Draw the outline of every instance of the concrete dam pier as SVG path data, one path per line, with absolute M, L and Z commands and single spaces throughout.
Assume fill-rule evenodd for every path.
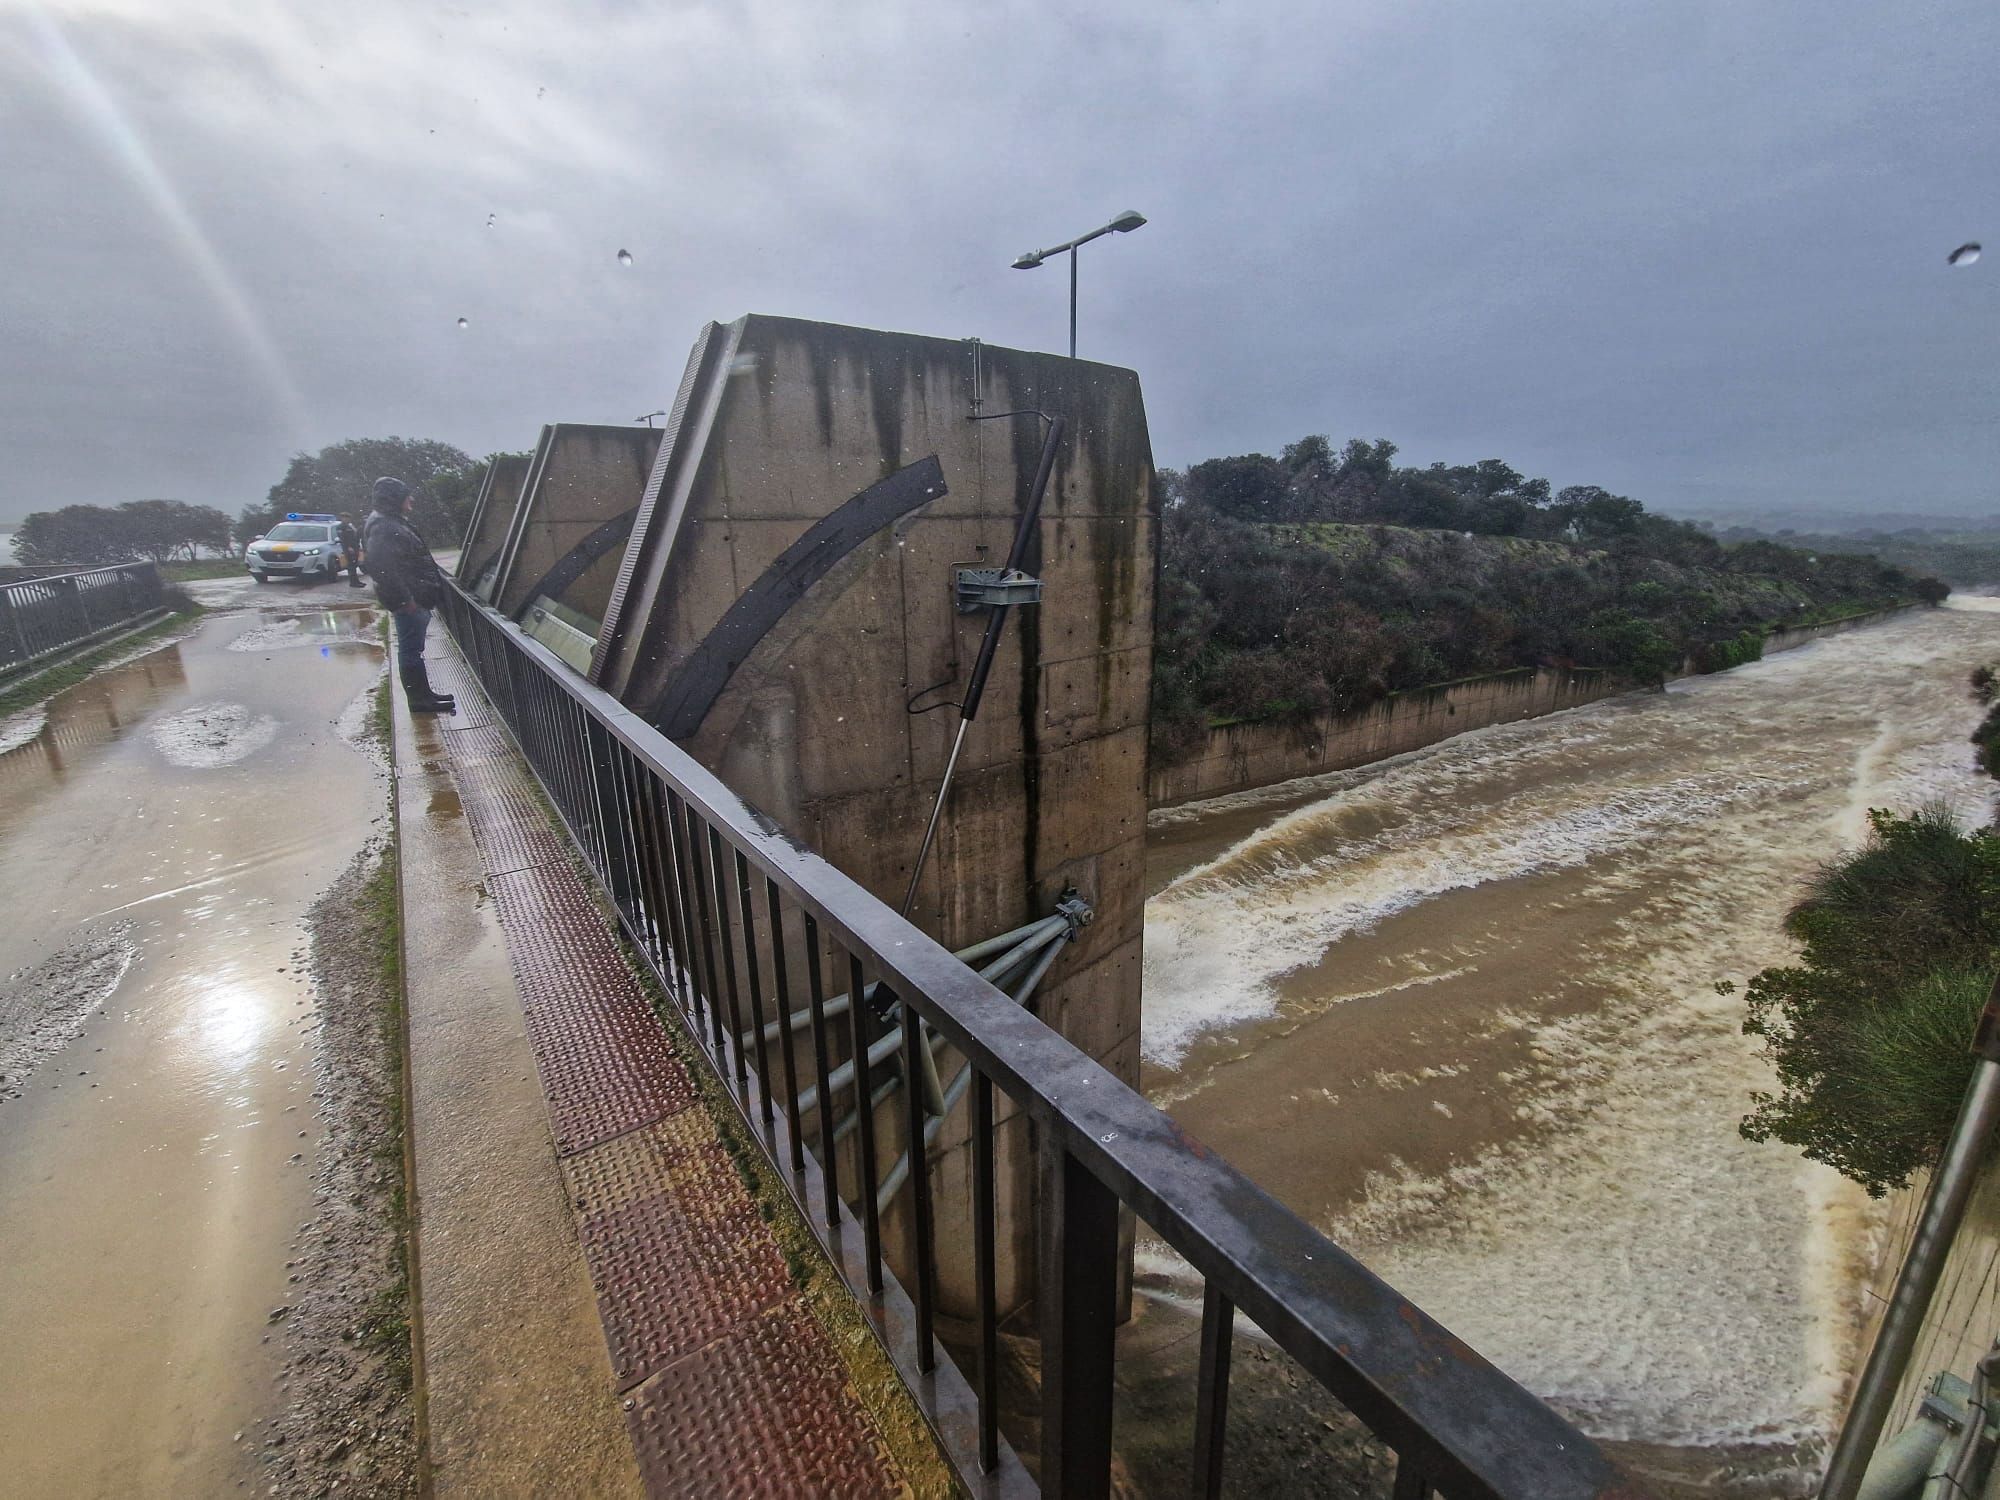
M 1158 515 L 1146 413 L 1134 372 L 1025 351 L 757 315 L 703 329 L 661 429 L 550 424 L 526 461 L 494 465 L 447 597 L 438 676 L 470 712 L 427 724 L 397 795 L 411 827 L 459 807 L 502 930 L 529 1065 L 496 1063 L 496 1079 L 538 1074 L 554 1148 L 541 1199 L 574 1218 L 572 1285 L 588 1280 L 642 1485 L 658 1493 L 944 1493 L 940 1463 L 973 1495 L 1109 1496 L 1115 1408 L 1127 1358 L 1159 1417 L 1118 1416 L 1139 1456 L 1190 1415 L 1196 1493 L 1221 1492 L 1232 1348 L 1254 1325 L 1345 1415 L 1312 1420 L 1318 1487 L 1392 1470 L 1397 1495 L 1604 1497 L 1621 1481 L 1594 1445 L 1140 1095 L 1148 727 Z M 469 1135 L 452 1099 L 427 1111 L 420 1087 L 415 1135 L 420 1224 L 489 1213 L 422 1124 Z M 1245 1364 L 1240 1479 L 1302 1466 L 1270 1424 L 1293 1412 L 1258 1353 Z M 456 1240 L 489 1258 L 458 1283 L 485 1286 L 518 1252 L 475 1233 Z M 1168 1307 L 1156 1295 L 1162 1242 L 1200 1294 Z M 1146 1316 L 1129 1318 L 1141 1221 L 1149 1254 Z M 463 1017 L 434 1006 L 423 1042 L 446 1047 Z M 450 1273 L 425 1249 L 427 1289 Z
M 1010 611 L 909 915 L 954 951 L 1047 917 L 1072 893 L 1090 913 L 1032 996 L 1037 1015 L 1129 1085 L 1138 1078 L 1146 744 L 1155 535 L 1150 445 L 1135 373 L 1047 355 L 759 315 L 703 329 L 664 430 L 550 424 L 527 465 L 495 464 L 460 561 L 462 583 L 706 764 L 750 804 L 887 903 L 901 903 L 941 788 L 989 610 L 960 605 L 958 570 L 1000 568 L 1031 498 L 1049 416 L 1067 424 L 1023 558 L 1041 599 Z M 1033 1172 L 1025 1124 L 1003 1100 L 996 1141 L 1008 1237 L 997 1268 L 1004 1307 L 1033 1295 Z M 939 1222 L 941 1306 L 962 1314 L 972 1306 L 971 1225 Z M 941 1204 L 964 1204 L 966 1110 L 948 1113 L 931 1157 Z M 885 1222 L 885 1242 L 900 1245 L 897 1201 Z

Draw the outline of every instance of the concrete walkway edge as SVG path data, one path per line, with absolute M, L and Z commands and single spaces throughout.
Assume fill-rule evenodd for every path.
M 503 935 L 449 771 L 446 739 L 463 720 L 413 718 L 398 684 L 393 703 L 394 774 L 407 1046 L 406 1140 L 410 1169 L 413 1344 L 418 1364 L 423 1493 L 449 1497 L 515 1494 L 638 1496 L 640 1485 L 546 1113 Z

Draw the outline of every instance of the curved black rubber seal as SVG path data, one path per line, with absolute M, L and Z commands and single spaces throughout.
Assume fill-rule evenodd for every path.
M 763 574 L 735 601 L 680 668 L 644 717 L 673 740 L 693 735 L 739 665 L 815 581 L 878 529 L 948 492 L 940 464 L 934 454 L 893 473 L 858 494 L 815 523 L 773 561 Z
M 630 534 L 639 509 L 635 507 L 601 524 L 553 564 L 528 593 L 522 606 L 523 613 L 539 597 L 547 596 L 562 602 L 562 593 L 572 585 L 597 561 L 614 547 L 623 543 Z

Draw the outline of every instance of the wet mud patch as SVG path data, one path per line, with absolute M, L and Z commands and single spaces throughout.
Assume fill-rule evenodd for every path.
M 323 1133 L 315 1161 L 313 1215 L 296 1240 L 288 1301 L 272 1310 L 274 1335 L 284 1345 L 280 1385 L 286 1404 L 258 1432 L 267 1493 L 285 1497 L 399 1497 L 417 1494 L 417 1451 L 412 1397 L 403 1141 L 403 1049 L 393 855 L 379 842 L 364 849 L 309 913 L 310 967 L 318 998 L 314 1095 Z
M 48 721 L 46 712 L 39 708 L 35 708 L 0 717 L 0 755 L 32 742 L 40 736 Z
M 389 737 L 385 717 L 387 699 L 385 693 L 388 677 L 388 666 L 386 656 L 374 678 L 343 709 L 335 721 L 335 731 L 343 741 L 365 756 L 384 774 L 390 773 Z
M 255 715 L 246 705 L 231 703 L 202 703 L 152 723 L 147 733 L 155 749 L 171 764 L 192 769 L 214 769 L 235 764 L 271 744 L 279 727 L 276 719 L 268 715 Z
M 380 642 L 372 630 L 374 610 L 349 606 L 339 609 L 325 608 L 308 615 L 287 615 L 248 629 L 225 647 L 233 653 L 261 653 L 312 648 L 324 651 L 338 647 L 379 648 Z
M 138 955 L 131 923 L 118 923 L 89 932 L 37 964 L 15 971 L 0 986 L 0 1102 L 20 1097 L 36 1067 L 70 1043 L 115 990 Z

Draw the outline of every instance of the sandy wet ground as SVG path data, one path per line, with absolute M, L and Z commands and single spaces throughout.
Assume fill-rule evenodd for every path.
M 0 1032 L 0 1266 L 0 1319 L 8 1354 L 0 1363 L 0 1490 L 23 1495 L 215 1495 L 258 1480 L 253 1427 L 277 1402 L 277 1310 L 287 1305 L 289 1244 L 309 1214 L 316 1137 L 310 1043 L 314 991 L 300 964 L 305 913 L 361 847 L 383 808 L 378 772 L 341 731 L 381 668 L 369 596 L 340 587 L 200 584 L 204 602 L 242 608 L 209 616 L 189 638 L 102 674 L 50 703 L 42 732 L 0 759 Z
M 1735 1125 L 1766 1077 L 1740 1027 L 1742 1002 L 1711 987 L 1790 956 L 1777 924 L 1816 861 L 1861 836 L 1866 809 L 1946 796 L 1983 821 L 1994 789 L 1972 769 L 1967 671 L 2000 655 L 2000 616 L 1966 601 L 1651 694 L 1483 732 L 1256 805 L 1165 818 L 1154 834 L 1144 1043 L 1147 1091 L 1174 1115 L 1514 1375 L 1651 1471 L 1687 1478 L 1762 1475 L 1745 1493 L 1800 1493 L 1854 1358 L 1855 1310 L 1874 1220 L 1858 1192 L 1784 1148 L 1742 1142 Z M 1179 1280 L 1165 1251 L 1141 1249 L 1141 1264 L 1169 1289 Z

